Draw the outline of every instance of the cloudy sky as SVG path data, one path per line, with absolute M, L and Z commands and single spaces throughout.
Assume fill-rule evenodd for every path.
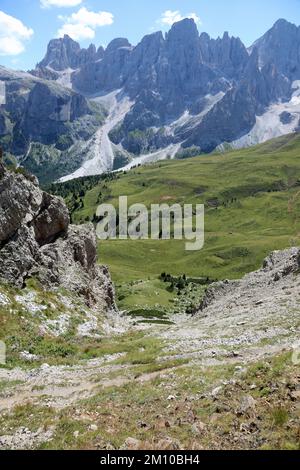
M 248 45 L 263 34 L 280 17 L 300 25 L 300 0 L 253 0 L 249 1 L 242 0 L 81 0 L 0 0 L 0 65 L 18 69 L 30 69 L 43 58 L 49 39 L 69 34 L 85 48 L 92 42 L 98 45 L 107 45 L 114 37 L 127 37 L 134 45 L 145 35 L 157 30 L 167 31 L 174 22 L 186 17 L 192 17 L 197 22 L 199 30 L 208 32 L 212 37 L 216 37 L 226 31 L 235 36 L 239 36 Z

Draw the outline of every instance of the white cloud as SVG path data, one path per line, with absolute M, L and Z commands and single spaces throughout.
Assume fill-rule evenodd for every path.
M 80 24 L 64 24 L 63 27 L 59 29 L 58 34 L 59 37 L 64 37 L 62 36 L 66 35 L 70 36 L 72 39 L 76 40 L 87 39 L 93 39 L 95 36 L 95 31 L 91 28 L 88 26 Z
M 114 17 L 112 13 L 103 11 L 96 12 L 90 11 L 83 6 L 78 12 L 74 13 L 70 16 L 66 17 L 59 16 L 59 20 L 60 19 L 66 22 L 63 25 L 58 31 L 57 36 L 61 37 L 67 34 L 75 40 L 88 39 L 93 39 L 95 36 L 95 30 L 99 27 L 110 25 L 114 23 Z
M 7 14 L 0 10 L 0 55 L 17 55 L 23 52 L 25 48 L 24 43 L 25 41 L 30 39 L 34 33 L 32 29 L 27 27 L 19 20 Z
M 195 22 L 199 24 L 202 22 L 196 13 L 189 13 L 185 15 L 182 15 L 180 11 L 176 10 L 177 11 L 167 10 L 166 10 L 158 21 L 158 23 L 165 25 L 171 26 L 172 25 L 176 22 L 178 22 L 186 18 L 194 19 Z
M 59 7 L 73 7 L 77 6 L 81 4 L 83 0 L 40 0 L 40 1 L 42 8 Z

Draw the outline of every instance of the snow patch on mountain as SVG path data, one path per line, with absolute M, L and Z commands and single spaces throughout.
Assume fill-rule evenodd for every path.
M 110 141 L 109 134 L 112 129 L 120 122 L 121 122 L 134 104 L 127 95 L 123 95 L 120 89 L 107 95 L 94 97 L 93 100 L 104 105 L 108 110 L 108 116 L 103 126 L 100 127 L 90 140 L 82 145 L 80 151 L 86 154 L 85 160 L 79 169 L 68 175 L 63 177 L 58 181 L 62 182 L 81 177 L 101 174 L 112 170 L 114 161 L 114 144 Z
M 172 144 L 167 147 L 152 153 L 141 155 L 135 158 L 124 167 L 120 170 L 126 171 L 138 165 L 143 165 L 149 163 L 153 163 L 162 160 L 170 159 L 174 159 L 181 146 L 181 142 L 177 144 Z
M 293 82 L 292 87 L 293 93 L 290 101 L 277 103 L 270 106 L 264 114 L 256 117 L 256 124 L 248 134 L 230 143 L 232 148 L 238 149 L 255 145 L 280 136 L 295 132 L 300 127 L 300 80 L 298 80 Z M 224 150 L 225 145 L 218 146 L 218 150 Z

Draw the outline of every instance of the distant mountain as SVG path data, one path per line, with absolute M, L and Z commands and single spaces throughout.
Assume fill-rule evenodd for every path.
M 50 41 L 45 57 L 31 74 L 43 80 L 54 81 L 61 86 L 72 90 L 77 99 L 105 107 L 108 113 L 104 125 L 99 126 L 85 147 L 82 155 L 76 155 L 72 171 L 66 168 L 57 172 L 66 179 L 105 171 L 163 158 L 182 158 L 229 147 L 237 148 L 259 143 L 271 138 L 296 131 L 300 123 L 300 28 L 284 20 L 277 21 L 273 27 L 247 50 L 239 38 L 230 37 L 226 32 L 221 38 L 213 39 L 206 33 L 199 34 L 195 22 L 190 18 L 174 24 L 166 36 L 158 32 L 145 36 L 137 46 L 132 46 L 127 39 L 119 38 L 112 41 L 105 50 L 92 45 L 87 49 L 83 49 L 68 36 Z
M 90 102 L 82 95 L 62 86 L 55 82 L 35 77 L 28 73 L 11 71 L 0 66 L 0 81 L 5 82 L 5 90 L 6 100 L 5 105 L 0 106 L 0 144 L 4 148 L 6 159 L 20 162 L 39 177 L 41 181 L 49 181 L 75 169 L 80 165 L 82 157 L 82 149 L 103 122 L 104 118 L 104 111 L 99 105 Z M 79 160 L 76 154 L 80 154 Z

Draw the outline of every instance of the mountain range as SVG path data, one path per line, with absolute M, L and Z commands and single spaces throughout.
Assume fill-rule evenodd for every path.
M 174 24 L 166 35 L 158 32 L 145 36 L 138 45 L 132 46 L 126 38 L 115 38 L 106 48 L 90 45 L 88 49 L 83 49 L 68 36 L 50 41 L 44 59 L 30 72 L 16 72 L 0 67 L 0 81 L 5 82 L 7 103 L 0 106 L 0 141 L 7 159 L 16 160 L 38 176 L 42 182 L 58 179 L 62 181 L 77 177 L 101 173 L 166 158 L 181 158 L 233 148 L 240 148 L 262 142 L 274 137 L 300 130 L 300 27 L 281 19 L 248 49 L 241 40 L 224 33 L 223 37 L 214 39 L 205 33 L 199 33 L 194 20 L 185 19 Z

